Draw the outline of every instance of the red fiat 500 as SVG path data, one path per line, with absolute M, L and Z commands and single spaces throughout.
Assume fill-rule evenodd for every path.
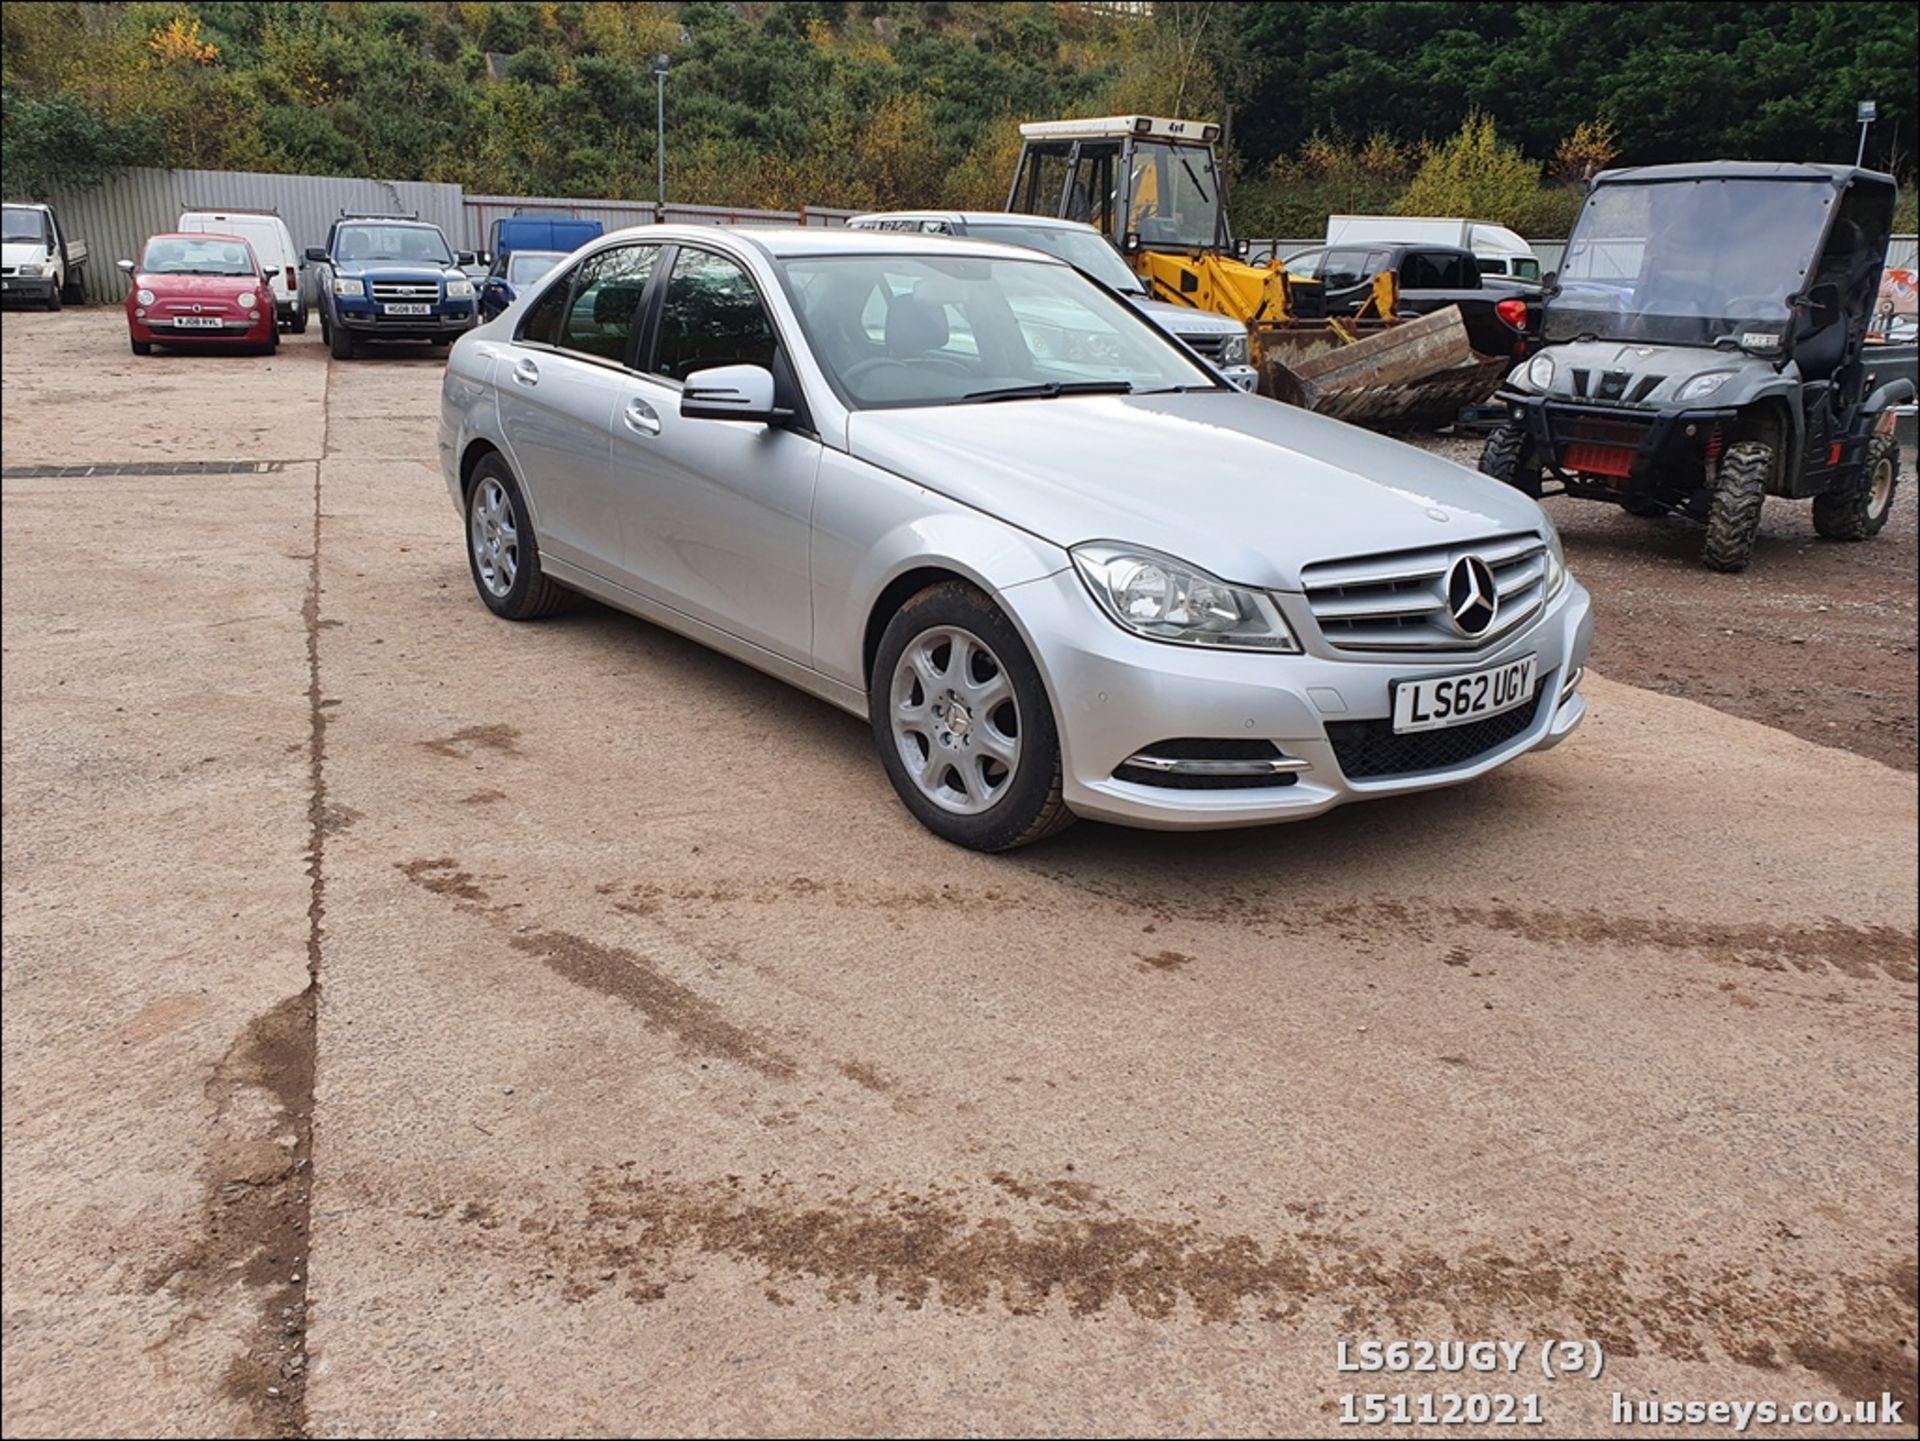
M 137 355 L 149 354 L 154 344 L 181 347 L 216 342 L 245 345 L 269 354 L 278 346 L 273 296 L 252 248 L 241 236 L 169 233 L 151 236 L 139 263 L 119 261 L 132 282 L 126 301 L 131 349 Z

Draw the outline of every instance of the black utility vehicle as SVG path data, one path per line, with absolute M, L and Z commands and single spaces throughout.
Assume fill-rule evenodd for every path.
M 1817 532 L 1837 540 L 1865 540 L 1883 528 L 1895 496 L 1898 462 L 1891 408 L 1915 396 L 1913 381 L 1876 377 L 1863 347 L 1888 243 L 1896 191 L 1890 176 L 1853 167 L 1780 163 L 1717 162 L 1613 170 L 1595 177 L 1557 272 L 1547 276 L 1540 319 L 1542 345 L 1497 393 L 1508 416 L 1484 446 L 1480 469 L 1535 496 L 1557 493 L 1611 501 L 1640 516 L 1676 513 L 1706 523 L 1703 558 L 1715 570 L 1742 571 L 1751 559 L 1765 496 L 1811 500 Z

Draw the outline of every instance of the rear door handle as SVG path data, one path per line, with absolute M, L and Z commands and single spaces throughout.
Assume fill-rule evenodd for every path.
M 661 422 L 655 409 L 644 400 L 636 398 L 629 400 L 623 410 L 623 422 L 629 429 L 645 435 L 658 435 L 661 430 Z
M 522 358 L 515 365 L 512 372 L 514 380 L 522 385 L 531 386 L 538 384 L 539 368 L 531 358 Z

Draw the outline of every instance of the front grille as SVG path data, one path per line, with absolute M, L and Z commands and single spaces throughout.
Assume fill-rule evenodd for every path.
M 1348 779 L 1355 780 L 1448 769 L 1464 765 L 1524 734 L 1532 725 L 1546 688 L 1540 688 L 1532 702 L 1496 716 L 1464 725 L 1402 735 L 1393 732 L 1391 719 L 1325 723 L 1325 728 L 1341 770 Z
M 1211 361 L 1219 361 L 1229 338 L 1223 331 L 1203 334 L 1182 334 L 1177 337 L 1201 356 Z
M 373 300 L 385 303 L 437 303 L 440 298 L 440 286 L 436 283 L 385 282 L 376 281 L 370 283 L 369 290 Z
M 1302 579 L 1307 601 L 1330 647 L 1348 651 L 1473 651 L 1511 634 L 1537 614 L 1545 604 L 1546 544 L 1537 534 L 1497 537 L 1487 541 L 1315 563 L 1305 568 Z M 1475 555 L 1492 571 L 1498 599 L 1491 623 L 1478 635 L 1463 635 L 1453 624 L 1447 597 L 1447 577 L 1456 560 Z

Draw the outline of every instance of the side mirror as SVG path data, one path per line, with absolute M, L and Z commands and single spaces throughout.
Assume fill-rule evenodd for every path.
M 305 252 L 305 259 L 309 262 L 326 264 L 329 259 L 328 251 L 321 247 L 308 247 Z
M 470 250 L 463 250 L 456 253 L 456 263 L 463 267 L 479 263 L 475 252 Z
M 768 369 L 753 365 L 733 365 L 692 372 L 685 380 L 679 409 L 682 418 L 772 423 L 789 418 L 792 412 L 776 406 L 774 378 Z
M 1242 259 L 1248 258 L 1250 251 L 1250 241 L 1246 238 L 1240 238 L 1234 242 L 1235 255 Z
M 135 262 L 129 259 L 121 259 L 116 262 L 117 268 L 128 275 L 132 275 L 135 270 Z

